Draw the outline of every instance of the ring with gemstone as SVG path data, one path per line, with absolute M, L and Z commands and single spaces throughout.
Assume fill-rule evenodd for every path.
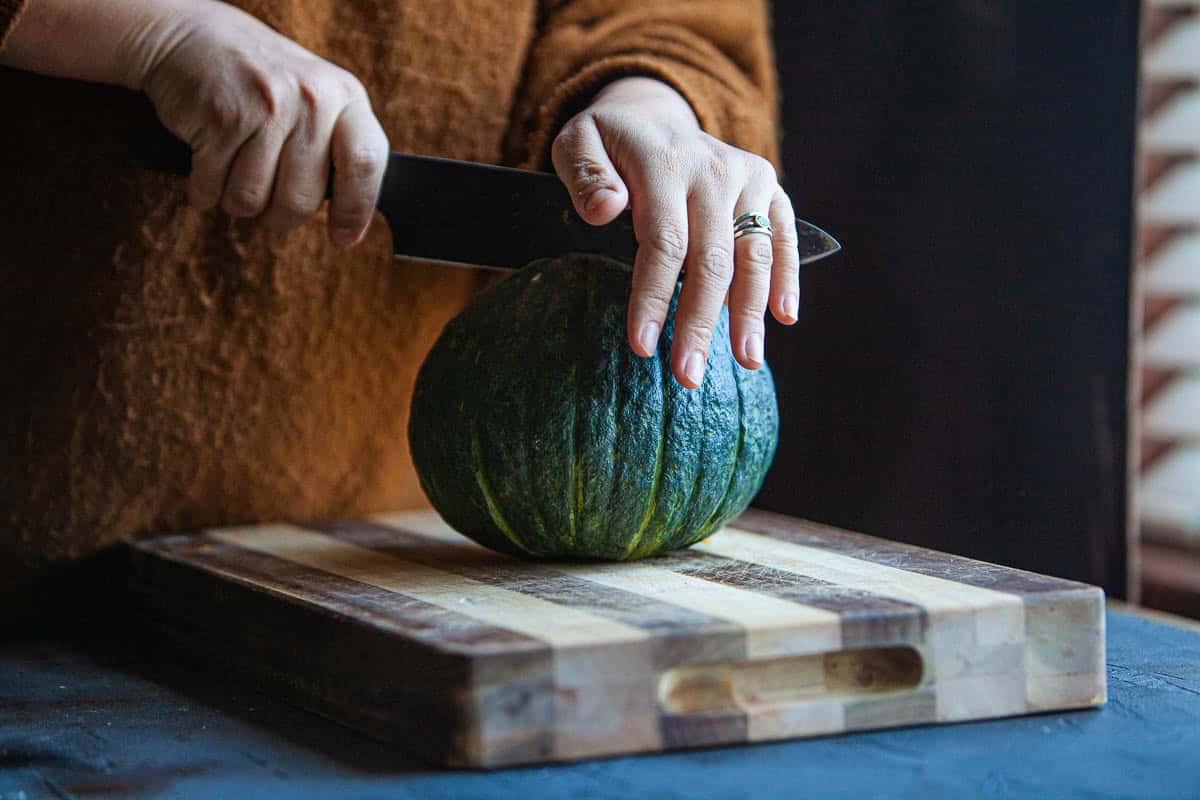
M 767 216 L 759 213 L 749 212 L 739 215 L 734 221 L 734 240 L 746 235 L 755 234 L 765 235 L 769 237 L 773 236 L 773 229 Z

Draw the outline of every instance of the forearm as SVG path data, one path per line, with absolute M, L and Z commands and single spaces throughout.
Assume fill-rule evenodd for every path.
M 703 129 L 723 141 L 773 159 L 778 154 L 774 116 L 776 93 L 766 5 L 762 0 L 608 0 L 543 0 L 541 23 L 527 62 L 527 71 L 514 108 L 514 119 L 506 145 L 506 156 L 515 163 L 530 166 L 544 165 L 551 141 L 561 126 L 603 87 L 619 79 L 635 76 L 654 78 L 674 88 L 687 101 Z
M 205 6 L 222 5 L 211 0 L 29 0 L 29 4 L 11 32 L 0 58 L 0 64 L 51 76 L 119 85 L 139 90 L 151 64 L 157 60 L 163 48 L 170 47 L 176 39 L 172 32 L 186 15 L 204 11 Z

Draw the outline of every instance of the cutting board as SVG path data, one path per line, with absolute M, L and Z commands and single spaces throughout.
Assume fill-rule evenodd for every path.
M 273 524 L 161 536 L 130 545 L 129 585 L 140 611 L 171 640 L 207 661 L 310 709 L 446 765 L 485 767 L 797 737 L 903 725 L 950 722 L 1099 705 L 1105 700 L 1103 593 L 1097 588 L 927 550 L 753 510 L 692 549 L 633 563 L 529 563 L 501 556 L 469 542 L 428 511 L 308 526 Z

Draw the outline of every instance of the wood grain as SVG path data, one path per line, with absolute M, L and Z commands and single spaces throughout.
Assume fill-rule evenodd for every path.
M 1104 700 L 1102 593 L 1092 587 L 916 548 L 762 512 L 750 512 L 693 549 L 629 564 L 531 563 L 492 553 L 458 535 L 428 511 L 309 525 L 258 525 L 160 537 L 131 545 L 130 590 L 149 620 L 185 650 L 219 657 L 223 666 L 293 701 L 444 764 L 483 767 L 832 733 L 875 727 L 962 720 L 1097 704 Z

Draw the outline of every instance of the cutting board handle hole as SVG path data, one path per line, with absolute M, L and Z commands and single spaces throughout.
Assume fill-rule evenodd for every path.
M 687 666 L 667 671 L 661 676 L 658 686 L 659 705 L 665 713 L 688 714 L 781 707 L 818 699 L 848 699 L 908 691 L 920 686 L 925 672 L 922 656 L 915 648 L 899 646 L 833 652 L 764 660 L 751 660 Z

